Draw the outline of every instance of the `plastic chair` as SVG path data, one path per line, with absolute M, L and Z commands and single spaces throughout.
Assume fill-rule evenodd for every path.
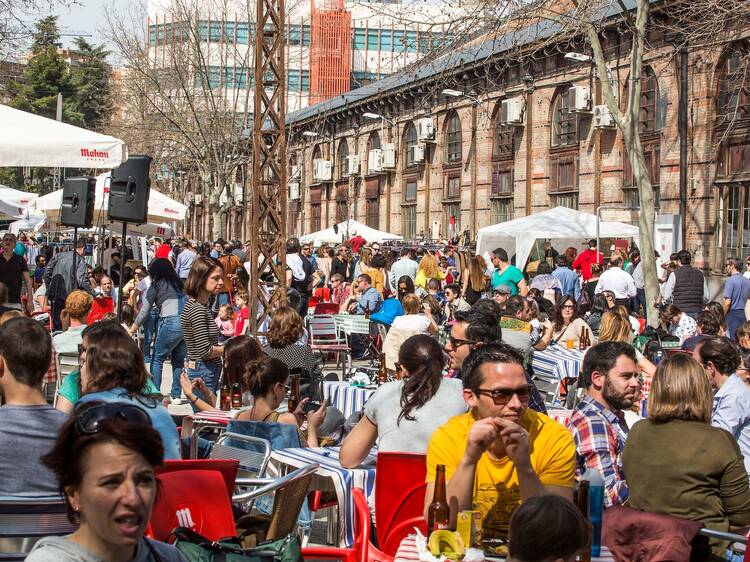
M 319 302 L 315 308 L 315 314 L 320 315 L 332 315 L 338 313 L 340 308 L 338 304 L 331 302 Z
M 174 528 L 180 526 L 190 528 L 211 541 L 236 535 L 235 524 L 230 497 L 227 493 L 227 484 L 221 472 L 217 470 L 205 469 L 183 469 L 159 474 L 161 487 L 153 509 L 150 524 L 154 539 L 165 542 Z
M 53 404 L 56 405 L 58 393 L 59 390 L 65 377 L 77 370 L 80 369 L 79 357 L 79 353 L 56 353 L 55 356 L 57 375 L 55 390 L 55 395 Z
M 377 549 L 370 541 L 370 513 L 364 491 L 360 488 L 354 488 L 352 494 L 355 510 L 355 539 L 354 544 L 351 548 L 331 547 L 302 547 L 302 555 L 304 559 L 339 560 L 346 562 L 392 562 L 394 557 Z
M 375 519 L 379 549 L 388 555 L 393 556 L 404 538 L 413 532 L 414 527 L 418 527 L 426 536 L 427 526 L 423 516 L 426 482 L 426 456 L 422 454 L 391 452 L 379 452 L 376 462 L 375 505 Z
M 345 337 L 342 336 L 337 328 L 333 315 L 327 314 L 320 315 L 316 314 L 308 319 L 308 324 L 310 335 L 310 346 L 313 351 L 319 351 L 324 358 L 326 353 L 332 353 L 336 355 L 337 359 L 336 365 L 342 364 L 342 381 L 345 377 L 347 369 L 351 367 L 351 351 Z
M 0 539 L 2 546 L 0 553 L 0 560 L 7 560 L 20 561 L 24 560 L 38 539 L 47 536 L 65 536 L 75 531 L 76 526 L 69 522 L 67 518 L 65 503 L 60 496 L 45 498 L 30 498 L 0 497 Z

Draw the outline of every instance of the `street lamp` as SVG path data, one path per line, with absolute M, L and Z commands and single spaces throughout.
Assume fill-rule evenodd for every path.
M 446 96 L 457 98 L 461 97 L 465 97 L 474 103 L 478 105 L 480 102 L 480 100 L 473 96 L 464 92 L 458 90 L 452 89 L 443 89 L 441 93 Z
M 575 62 L 581 63 L 585 63 L 590 62 L 593 66 L 594 64 L 593 58 L 589 55 L 581 53 L 573 52 L 568 52 L 564 54 L 564 59 Z M 611 69 L 606 63 L 605 66 L 607 72 L 607 76 L 611 84 L 613 82 Z
M 300 134 L 305 137 L 312 138 L 318 137 L 319 135 L 318 133 L 311 131 L 304 131 Z

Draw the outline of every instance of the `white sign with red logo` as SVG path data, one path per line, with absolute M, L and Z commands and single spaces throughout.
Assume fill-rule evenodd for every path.
M 98 168 L 111 169 L 120 165 L 128 157 L 127 146 L 119 139 L 44 117 L 15 109 L 4 105 L 0 105 L 0 167 L 36 167 Z

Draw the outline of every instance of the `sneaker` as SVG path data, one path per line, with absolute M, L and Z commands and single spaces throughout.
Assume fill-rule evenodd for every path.
M 179 405 L 183 404 L 183 400 L 181 398 L 177 397 L 172 397 L 171 400 L 171 404 L 175 405 Z

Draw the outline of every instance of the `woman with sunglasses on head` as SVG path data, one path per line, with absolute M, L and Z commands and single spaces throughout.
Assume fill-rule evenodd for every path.
M 141 408 L 127 404 L 95 402 L 78 407 L 62 428 L 54 447 L 42 460 L 56 475 L 60 491 L 65 501 L 69 520 L 79 526 L 73 534 L 63 537 L 48 537 L 40 540 L 25 560 L 33 562 L 187 562 L 185 556 L 174 547 L 144 537 L 157 494 L 155 468 L 164 462 L 164 449 L 158 432 L 152 427 L 150 418 Z
M 150 418 L 154 427 L 161 435 L 166 459 L 180 459 L 179 438 L 176 426 L 169 413 L 162 403 L 160 394 L 146 394 L 149 390 L 147 384 L 150 378 L 146 370 L 142 354 L 134 341 L 117 321 L 100 321 L 89 328 L 84 335 L 82 346 L 80 351 L 82 396 L 78 403 L 85 403 L 96 401 L 131 404 L 142 409 Z
M 569 294 L 562 297 L 559 304 L 555 309 L 554 314 L 552 330 L 552 342 L 565 346 L 568 340 L 572 340 L 574 345 L 577 346 L 580 339 L 582 329 L 588 332 L 589 339 L 593 342 L 594 335 L 590 328 L 582 318 L 578 314 L 576 300 L 572 295 Z
M 442 369 L 445 362 L 443 351 L 435 338 L 422 334 L 409 337 L 401 346 L 396 367 L 402 379 L 383 384 L 365 404 L 364 414 L 342 445 L 339 457 L 342 467 L 353 468 L 360 464 L 378 440 L 378 451 L 425 453 L 429 439 L 434 431 L 452 417 L 466 412 L 461 379 L 442 378 Z

